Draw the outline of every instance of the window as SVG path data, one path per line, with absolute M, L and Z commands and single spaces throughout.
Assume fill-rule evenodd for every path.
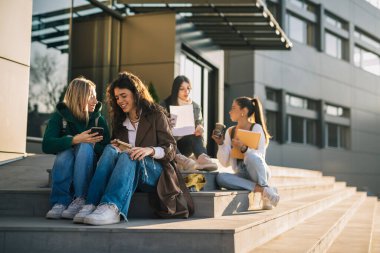
M 368 35 L 364 32 L 357 28 L 356 28 L 354 32 L 354 36 L 363 42 L 367 43 L 367 44 L 372 46 L 376 48 L 376 49 L 380 49 L 380 41 L 378 39 L 371 37 L 373 36 Z
M 325 18 L 326 23 L 330 24 L 330 25 L 335 27 L 339 29 L 348 30 L 348 23 L 345 21 L 328 12 L 325 12 L 326 20 Z
M 344 126 L 342 126 L 335 124 L 327 123 L 326 126 L 326 138 L 327 142 L 326 142 L 328 147 L 349 149 L 349 128 Z
M 303 124 L 303 119 L 299 117 L 291 116 L 289 116 L 290 133 L 291 133 L 289 140 L 293 143 L 302 143 L 304 142 L 303 137 L 304 133 Z
M 270 111 L 267 110 L 266 113 L 266 118 L 267 128 L 269 132 L 269 133 L 272 137 L 272 140 L 278 140 L 277 126 L 278 126 L 277 120 L 278 116 L 278 112 Z
M 315 101 L 305 98 L 300 97 L 293 95 L 287 94 L 286 97 L 286 103 L 291 106 L 310 110 L 315 110 L 317 109 L 317 105 Z
M 288 116 L 288 127 L 289 131 L 288 134 L 288 138 L 289 142 L 294 143 L 316 145 L 317 141 L 316 120 L 308 119 L 300 117 L 294 116 Z
M 288 20 L 289 34 L 290 38 L 291 38 L 301 43 L 306 44 L 311 46 L 315 46 L 315 28 L 313 24 L 304 20 L 299 18 L 292 15 L 288 15 Z
M 336 58 L 341 59 L 347 60 L 348 59 L 347 48 L 347 42 L 341 38 L 332 34 L 333 33 L 326 32 L 325 35 L 325 53 Z
M 308 2 L 309 1 L 301 0 L 290 0 L 290 3 L 296 6 L 301 9 L 308 11 L 308 12 L 315 13 L 315 6 Z
M 349 117 L 349 110 L 340 106 L 336 106 L 328 104 L 326 104 L 326 114 L 333 116 L 340 117 Z
M 355 66 L 361 67 L 363 69 L 373 74 L 380 76 L 380 56 L 357 46 L 355 46 L 354 51 L 354 62 Z
M 270 88 L 266 88 L 266 99 L 270 101 L 277 102 L 278 102 L 278 95 L 276 90 Z

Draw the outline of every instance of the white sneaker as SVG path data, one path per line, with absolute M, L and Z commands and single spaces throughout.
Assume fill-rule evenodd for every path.
M 269 199 L 267 198 L 263 198 L 263 204 L 262 209 L 265 210 L 272 210 L 273 208 L 273 207 Z
M 202 153 L 204 154 L 199 155 L 198 159 L 197 160 L 197 170 L 210 171 L 214 171 L 218 169 L 218 168 L 217 164 L 213 162 L 211 158 L 206 154 Z
M 51 219 L 60 219 L 63 211 L 66 209 L 66 206 L 62 204 L 56 204 L 52 207 L 51 211 L 50 209 L 46 215 L 46 218 Z
M 69 219 L 73 219 L 73 218 L 79 211 L 83 207 L 85 203 L 85 199 L 83 198 L 78 197 L 73 201 L 71 203 L 67 208 L 67 209 L 62 212 L 62 218 Z
M 187 157 L 181 154 L 176 154 L 175 158 L 176 164 L 177 162 L 178 169 L 185 172 L 186 171 L 191 171 L 195 170 L 197 165 L 195 161 L 190 158 Z
M 83 223 L 86 216 L 87 216 L 93 212 L 96 208 L 96 206 L 91 204 L 87 204 L 89 205 L 84 205 L 80 211 L 74 216 L 73 221 L 75 223 Z
M 274 188 L 267 186 L 269 187 L 264 187 L 263 193 L 263 197 L 264 199 L 268 199 L 272 206 L 277 206 L 278 203 L 280 199 L 280 197 L 277 192 L 277 189 L 273 187 Z
M 105 204 L 98 206 L 95 211 L 94 211 L 89 215 L 84 218 L 84 222 L 85 224 L 98 225 L 103 225 L 119 223 L 120 221 L 120 216 L 118 210 L 118 208 L 113 204 Z

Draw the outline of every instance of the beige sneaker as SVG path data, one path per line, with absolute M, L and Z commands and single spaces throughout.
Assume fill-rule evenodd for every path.
M 213 162 L 211 158 L 206 154 L 203 153 L 198 157 L 197 162 L 198 165 L 196 169 L 198 170 L 205 171 L 214 171 L 218 169 L 218 168 L 217 164 Z
M 178 169 L 182 171 L 192 171 L 196 169 L 197 165 L 195 161 L 181 154 L 177 154 L 176 153 L 175 160 L 177 164 Z
M 248 194 L 248 199 L 249 203 L 248 210 L 251 211 L 255 211 L 260 210 L 262 209 L 261 202 L 262 197 L 261 193 L 257 192 L 256 193 L 252 191 Z

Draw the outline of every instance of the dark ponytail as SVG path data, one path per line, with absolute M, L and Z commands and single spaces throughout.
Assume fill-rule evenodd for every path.
M 254 122 L 259 124 L 262 126 L 265 137 L 265 141 L 267 146 L 269 144 L 269 140 L 271 137 L 267 129 L 266 121 L 264 115 L 262 105 L 259 99 L 257 98 L 253 98 L 242 96 L 244 97 L 239 97 L 235 99 L 236 103 L 238 104 L 240 108 L 247 108 L 248 110 L 248 118 L 253 118 Z

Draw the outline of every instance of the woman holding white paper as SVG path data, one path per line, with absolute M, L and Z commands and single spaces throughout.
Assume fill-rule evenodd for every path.
M 213 134 L 212 137 L 218 145 L 217 157 L 222 165 L 227 166 L 232 165 L 235 174 L 227 173 L 220 173 L 217 177 L 217 182 L 219 186 L 227 189 L 238 190 L 248 190 L 254 193 L 261 192 L 263 197 L 263 209 L 272 209 L 272 206 L 276 206 L 280 198 L 275 188 L 269 186 L 268 182 L 270 177 L 270 171 L 268 166 L 265 161 L 266 149 L 269 143 L 270 136 L 267 130 L 266 124 L 263 113 L 261 103 L 257 98 L 239 97 L 233 101 L 232 106 L 229 112 L 231 120 L 238 123 L 237 125 L 229 128 L 226 132 L 225 137 Z M 246 130 L 261 134 L 256 149 L 246 146 L 236 137 L 238 130 Z
M 178 151 L 176 157 L 176 161 L 180 168 L 184 170 L 191 169 L 205 170 L 210 171 L 217 170 L 217 166 L 207 154 L 207 151 L 204 144 L 204 139 L 203 135 L 204 131 L 203 126 L 203 120 L 200 106 L 191 99 L 190 94 L 192 87 L 189 79 L 186 76 L 180 75 L 174 79 L 171 91 L 171 95 L 161 102 L 161 105 L 165 107 L 170 114 L 170 106 L 179 106 L 192 105 L 193 109 L 195 129 L 195 133 L 181 137 L 177 137 L 177 145 Z M 175 126 L 175 115 L 171 115 L 172 126 Z M 193 153 L 197 161 L 195 162 L 188 158 Z

